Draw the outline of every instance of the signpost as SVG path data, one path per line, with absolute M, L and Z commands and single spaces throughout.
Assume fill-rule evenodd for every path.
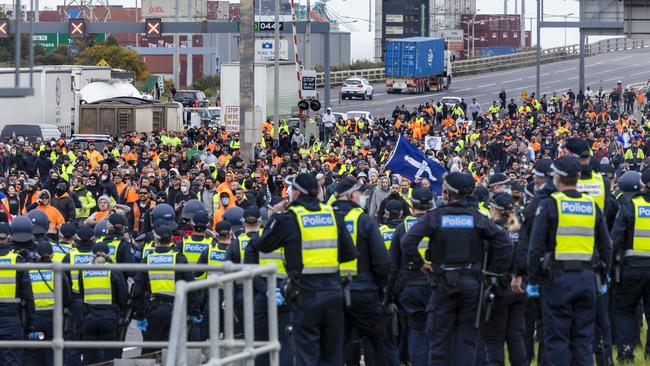
M 85 37 L 86 33 L 85 28 L 85 23 L 84 19 L 70 19 L 69 22 L 69 36 L 72 38 L 81 38 Z
M 9 20 L 7 19 L 0 19 L 0 38 L 7 38 L 9 34 Z
M 159 18 L 149 18 L 147 19 L 146 20 L 146 34 L 148 38 L 160 38 L 162 34 L 162 30 L 161 19 Z
M 68 33 L 35 33 L 32 38 L 33 44 L 35 45 L 39 45 L 43 48 L 46 53 L 50 52 L 60 45 L 73 45 L 74 43 L 72 39 L 70 38 Z M 96 34 L 95 43 L 100 44 L 104 44 L 106 39 L 106 33 L 100 33 Z
M 226 132 L 231 133 L 239 133 L 240 110 L 240 106 L 226 106 L 225 119 L 225 126 Z
M 302 96 L 306 98 L 316 98 L 316 70 L 303 70 L 301 84 Z
M 276 48 L 274 40 L 265 39 L 255 39 L 255 61 L 258 62 L 270 61 L 274 61 L 275 53 Z M 288 40 L 280 40 L 279 44 L 280 46 L 278 50 L 280 60 L 288 60 Z

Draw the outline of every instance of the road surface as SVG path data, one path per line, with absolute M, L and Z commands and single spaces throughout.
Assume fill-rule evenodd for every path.
M 381 113 L 389 115 L 396 105 L 406 105 L 409 109 L 432 99 L 437 100 L 445 96 L 455 96 L 465 98 L 466 103 L 470 104 L 472 98 L 476 98 L 485 111 L 493 101 L 497 100 L 501 88 L 505 88 L 508 100 L 514 97 L 517 104 L 521 103 L 521 91 L 526 90 L 529 94 L 535 91 L 536 83 L 535 66 L 458 77 L 453 79 L 450 90 L 417 95 L 387 94 L 383 83 L 374 84 L 374 100 L 339 100 L 340 85 L 332 89 L 332 112 L 369 111 L 376 117 Z M 595 92 L 602 86 L 607 92 L 620 80 L 624 86 L 634 83 L 647 81 L 650 77 L 648 70 L 650 66 L 650 49 L 638 49 L 634 50 L 605 53 L 585 58 L 585 83 Z M 578 95 L 578 58 L 541 65 L 541 92 L 549 97 L 555 91 L 559 95 L 571 88 Z

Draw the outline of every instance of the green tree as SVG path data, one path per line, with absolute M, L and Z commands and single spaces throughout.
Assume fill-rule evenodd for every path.
M 118 46 L 119 44 L 116 38 L 111 34 L 109 34 L 106 38 L 105 44 L 108 46 Z
M 35 64 L 40 65 L 66 65 L 73 64 L 75 61 L 74 57 L 70 56 L 69 49 L 67 45 L 59 45 L 53 50 L 49 53 L 45 53 L 43 49 L 39 44 L 35 48 L 35 56 L 34 60 Z
M 220 75 L 205 75 L 194 80 L 190 87 L 193 89 L 202 90 L 208 97 L 216 95 L 220 87 Z
M 148 74 L 146 71 L 146 64 L 141 60 L 136 52 L 119 46 L 98 45 L 94 45 L 83 50 L 76 59 L 76 64 L 83 65 L 96 65 L 99 61 L 103 59 L 114 68 L 123 69 L 127 71 L 131 71 L 135 73 L 137 79 L 142 80 L 146 79 Z

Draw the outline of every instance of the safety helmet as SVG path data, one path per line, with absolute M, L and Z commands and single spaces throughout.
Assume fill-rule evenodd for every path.
M 244 211 L 242 208 L 236 206 L 228 209 L 224 212 L 223 216 L 223 220 L 228 222 L 233 226 L 241 226 L 242 224 L 243 217 Z
M 32 222 L 28 217 L 24 216 L 19 216 L 14 219 L 10 225 L 12 233 L 12 239 L 17 242 L 28 242 L 34 239 L 33 232 L 33 226 Z
M 621 191 L 628 193 L 639 192 L 642 185 L 641 178 L 641 174 L 636 171 L 626 171 L 619 179 L 619 183 Z
M 106 220 L 100 220 L 94 227 L 94 231 L 93 235 L 95 238 L 99 238 L 106 235 L 108 231 L 107 229 L 108 221 Z
M 48 231 L 50 222 L 48 217 L 46 213 L 41 210 L 37 209 L 33 209 L 28 212 L 27 216 L 33 225 L 33 234 L 38 235 L 46 234 Z
M 178 224 L 175 222 L 176 218 L 174 209 L 168 204 L 163 203 L 155 206 L 151 212 L 151 221 L 154 222 L 161 219 L 167 222 L 170 230 L 175 230 L 178 228 Z
M 200 210 L 205 210 L 203 205 L 199 200 L 195 199 L 191 199 L 184 204 L 181 215 L 181 218 L 190 220 L 193 218 L 194 214 Z

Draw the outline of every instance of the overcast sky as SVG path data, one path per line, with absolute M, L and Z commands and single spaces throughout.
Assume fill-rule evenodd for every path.
M 374 31 L 374 23 L 372 33 L 367 32 L 367 22 L 359 20 L 353 24 L 357 31 L 352 33 L 352 59 L 369 59 L 373 57 Z M 330 0 L 326 3 L 331 9 L 342 16 L 347 15 L 366 19 L 368 15 L 369 0 Z M 578 14 L 578 0 L 553 0 L 545 3 L 545 12 L 547 20 L 562 21 L 560 17 L 553 18 L 547 15 L 570 14 Z M 542 44 L 543 48 L 555 47 L 564 45 L 565 33 L 564 29 L 542 29 Z M 503 0 L 477 0 L 478 14 L 503 14 Z M 578 32 L 574 29 L 566 29 L 566 44 L 578 44 Z M 526 0 L 526 17 L 536 17 L 536 0 Z M 141 0 L 107 0 L 111 4 L 116 5 L 133 6 L 137 3 L 140 4 Z M 62 4 L 62 0 L 40 0 L 41 7 L 47 6 L 53 9 L 58 4 Z M 514 13 L 514 0 L 508 0 L 509 6 L 509 12 Z M 531 21 L 527 19 L 526 24 L 527 30 L 530 30 Z M 533 45 L 537 42 L 535 32 L 533 32 Z M 375 0 L 371 0 L 373 8 L 372 12 L 374 21 L 374 6 Z M 296 0 L 305 5 L 307 0 Z M 568 21 L 576 21 L 576 18 L 569 18 Z M 312 6 L 318 0 L 312 0 Z M 534 19 L 531 26 L 535 27 Z M 343 25 L 342 30 L 347 30 Z

